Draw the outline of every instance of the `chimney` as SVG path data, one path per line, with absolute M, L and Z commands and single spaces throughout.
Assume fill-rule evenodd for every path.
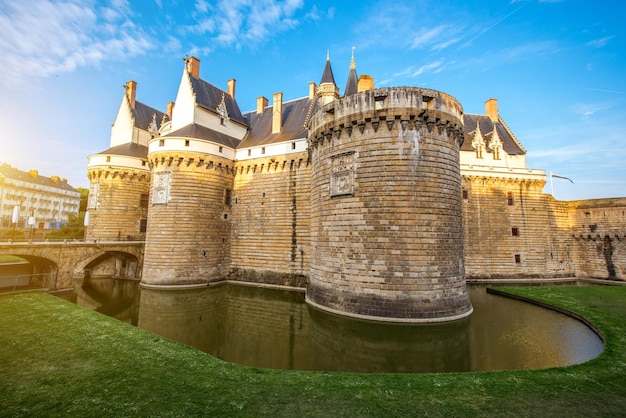
M 168 102 L 167 104 L 167 108 L 166 112 L 169 120 L 171 121 L 172 119 L 172 115 L 175 103 L 176 102 Z
M 498 104 L 497 99 L 491 98 L 485 102 L 485 111 L 487 116 L 493 121 L 497 121 L 499 117 L 498 114 Z
M 284 95 L 280 92 L 273 95 L 273 109 L 272 132 L 273 134 L 281 132 L 282 126 L 282 95 Z
M 51 176 L 50 178 L 54 183 L 58 183 L 60 179 L 58 176 Z
M 257 106 L 256 113 L 258 114 L 262 113 L 267 106 L 268 104 L 268 99 L 263 96 L 261 96 L 257 98 Z
M 315 98 L 316 90 L 316 85 L 314 82 L 310 82 L 309 85 L 309 99 L 311 99 L 311 100 Z
M 28 172 L 33 178 L 37 179 L 38 177 L 38 170 L 29 170 Z
M 374 89 L 374 79 L 369 75 L 363 74 L 359 77 L 358 81 L 358 85 L 357 89 L 359 93 L 360 92 Z
M 127 90 L 127 94 L 131 109 L 135 109 L 136 92 L 136 88 L 137 84 L 136 82 L 131 80 L 130 82 L 129 80 L 126 86 Z
M 228 80 L 228 88 L 227 86 L 228 93 L 231 97 L 231 98 L 235 99 L 235 93 L 236 81 L 233 77 L 233 79 Z
M 187 59 L 187 70 L 193 77 L 198 78 L 199 78 L 200 65 L 200 60 L 193 56 Z

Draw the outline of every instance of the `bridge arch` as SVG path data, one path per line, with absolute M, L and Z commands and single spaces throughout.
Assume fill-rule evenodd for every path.
M 104 251 L 79 261 L 75 267 L 74 274 L 83 277 L 101 277 L 124 278 L 138 278 L 140 274 L 140 263 L 138 257 L 134 254 L 122 251 Z
M 28 254 L 13 253 L 9 251 L 0 251 L 0 255 L 5 255 L 18 257 L 24 259 L 28 264 L 15 263 L 3 264 L 0 273 L 0 287 L 28 286 L 32 287 L 51 288 L 55 288 L 58 269 L 57 264 L 52 260 L 45 257 Z

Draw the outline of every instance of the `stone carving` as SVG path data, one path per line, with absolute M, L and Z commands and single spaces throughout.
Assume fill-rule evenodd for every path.
M 355 152 L 350 152 L 348 153 L 340 154 L 332 157 L 331 168 L 330 191 L 331 198 L 332 196 L 350 195 L 354 193 L 354 172 Z
M 163 171 L 159 172 L 154 172 L 154 184 L 152 204 L 167 204 L 169 199 L 170 177 L 171 171 Z

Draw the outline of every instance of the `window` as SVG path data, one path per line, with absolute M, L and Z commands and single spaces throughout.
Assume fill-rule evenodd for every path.
M 224 204 L 227 206 L 231 206 L 232 200 L 232 190 L 228 189 L 225 190 L 224 199 Z
M 511 229 L 512 235 L 513 236 L 519 236 L 519 229 L 518 227 L 514 227 Z
M 141 233 L 145 233 L 147 230 L 147 220 L 146 218 L 142 218 L 141 220 L 140 218 L 140 225 L 139 232 Z
M 219 146 L 219 153 L 223 153 L 223 147 L 221 146 Z
M 499 147 L 495 147 L 493 150 L 493 156 L 494 160 L 500 160 L 500 151 Z
M 468 200 L 468 192 L 467 190 L 463 190 L 462 193 L 462 197 L 464 200 Z
M 482 146 L 478 146 L 477 148 L 476 146 L 476 158 L 481 159 L 483 158 L 483 150 Z
M 265 154 L 265 147 L 262 147 L 261 150 L 261 154 Z
M 296 144 L 297 143 L 293 142 L 291 144 L 291 149 L 294 150 L 296 149 Z
M 515 263 L 517 264 L 521 264 L 521 256 L 520 254 L 516 254 L 514 255 Z
M 247 154 L 249 156 L 251 156 L 251 149 L 248 149 Z
M 509 206 L 512 206 L 514 203 L 513 193 L 511 192 L 507 192 L 507 202 Z
M 159 147 L 163 147 L 164 145 L 165 140 L 161 139 L 159 141 Z
M 185 147 L 189 147 L 190 143 L 190 141 L 189 140 L 185 140 Z
M 106 156 L 106 162 L 110 162 L 111 161 L 111 157 L 110 156 Z
M 140 197 L 140 208 L 148 208 L 149 198 L 149 194 L 141 194 Z

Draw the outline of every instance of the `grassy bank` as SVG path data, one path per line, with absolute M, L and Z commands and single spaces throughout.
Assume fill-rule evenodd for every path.
M 505 290 L 558 305 L 583 315 L 601 330 L 606 340 L 605 352 L 596 359 L 581 365 L 536 371 L 432 374 L 353 374 L 310 372 L 287 372 L 249 368 L 226 363 L 190 348 L 170 341 L 43 293 L 37 292 L 0 296 L 0 416 L 296 416 L 331 417 L 385 416 L 534 416 L 624 416 L 626 412 L 626 287 L 525 287 Z

